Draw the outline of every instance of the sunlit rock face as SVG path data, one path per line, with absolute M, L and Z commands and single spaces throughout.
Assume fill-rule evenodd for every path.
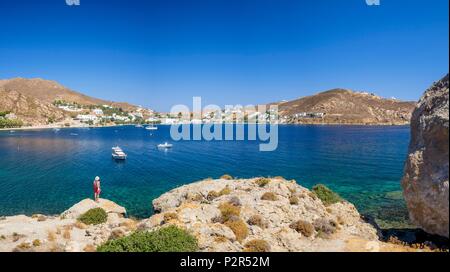
M 449 237 L 449 77 L 447 75 L 428 89 L 418 103 L 413 114 L 411 122 L 411 139 L 408 156 L 406 161 L 402 183 L 404 194 L 408 207 L 412 222 L 427 232 L 444 236 Z

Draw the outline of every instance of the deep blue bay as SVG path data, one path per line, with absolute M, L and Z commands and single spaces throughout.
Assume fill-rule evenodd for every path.
M 172 142 L 169 134 L 170 126 L 160 126 L 156 132 L 130 126 L 85 129 L 81 128 L 62 129 L 58 131 L 48 130 L 0 131 L 0 215 L 31 214 L 58 214 L 82 199 L 92 196 L 92 180 L 97 175 L 102 178 L 102 197 L 110 199 L 125 207 L 131 216 L 146 217 L 152 213 L 151 201 L 163 193 L 178 186 L 210 177 L 217 178 L 226 173 L 236 177 L 273 176 L 282 176 L 288 179 L 294 179 L 301 185 L 309 188 L 318 183 L 325 184 L 356 205 L 361 213 L 373 216 L 383 225 L 398 227 L 407 223 L 407 211 L 401 195 L 400 183 L 409 140 L 409 126 L 322 126 L 284 125 L 279 127 L 279 139 L 278 150 L 271 152 L 260 152 L 256 141 L 175 141 L 173 149 L 166 151 L 157 150 L 156 145 L 166 141 Z M 111 159 L 111 146 L 120 145 L 128 155 L 126 162 L 116 162 Z

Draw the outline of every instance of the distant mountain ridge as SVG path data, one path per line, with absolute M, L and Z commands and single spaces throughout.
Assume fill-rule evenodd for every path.
M 0 80 L 0 111 L 11 111 L 21 119 L 31 124 L 45 124 L 49 118 L 56 120 L 62 120 L 69 117 L 68 113 L 60 109 L 52 104 L 57 100 L 61 100 L 72 103 L 89 106 L 90 105 L 108 105 L 120 108 L 130 112 L 138 107 L 127 103 L 109 101 L 88 96 L 65 87 L 57 82 L 38 78 L 31 79 L 19 78 L 12 79 Z
M 303 123 L 307 124 L 324 123 L 349 124 L 408 124 L 411 118 L 411 115 L 416 103 L 383 98 L 367 92 L 358 92 L 346 89 L 333 89 L 328 91 L 322 92 L 290 101 L 285 101 L 268 104 L 271 105 L 278 105 L 281 116 L 286 118 L 289 123 Z M 322 118 L 310 118 L 302 116 L 302 114 L 312 114 L 316 113 L 319 115 L 323 114 Z

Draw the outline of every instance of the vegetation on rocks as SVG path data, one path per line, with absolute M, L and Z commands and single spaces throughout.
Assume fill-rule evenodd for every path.
M 312 192 L 321 200 L 323 204 L 327 206 L 330 205 L 343 201 L 343 200 L 338 194 L 334 192 L 323 184 L 317 184 L 319 185 L 315 185 L 312 189 Z
M 230 203 L 226 202 L 220 204 L 219 209 L 221 213 L 221 221 L 224 222 L 228 221 L 234 217 L 239 217 L 240 215 L 240 207 L 238 207 Z
M 225 195 L 229 195 L 231 193 L 231 189 L 227 186 L 219 192 L 219 194 L 220 196 Z
M 234 218 L 236 219 L 229 220 L 224 223 L 224 224 L 232 230 L 236 237 L 236 240 L 240 242 L 242 242 L 248 235 L 248 228 L 245 222 L 240 218 Z
M 314 227 L 318 234 L 317 236 L 323 238 L 330 238 L 332 234 L 336 233 L 336 232 L 338 228 L 338 223 L 331 219 L 323 218 L 319 218 L 313 223 Z
M 233 178 L 231 175 L 225 174 L 219 178 L 227 180 L 232 180 Z
M 244 245 L 244 252 L 270 252 L 270 247 L 269 243 L 264 240 L 259 239 L 255 239 L 248 242 Z
M 208 201 L 211 201 L 220 196 L 218 192 L 216 191 L 210 191 L 207 196 L 208 197 L 206 197 Z
M 231 193 L 231 189 L 227 186 L 218 192 L 216 191 L 210 191 L 207 196 L 207 200 L 210 201 L 214 200 L 214 199 L 224 195 L 229 195 Z
M 23 126 L 23 122 L 21 120 L 15 119 L 8 119 L 0 118 L 0 128 L 16 128 L 21 127 Z
M 252 215 L 247 221 L 248 224 L 250 225 L 257 226 L 263 229 L 267 228 L 268 227 L 268 223 L 259 215 Z
M 278 200 L 277 196 L 272 192 L 267 192 L 263 194 L 261 198 L 261 200 L 274 201 Z
M 299 201 L 298 197 L 294 196 L 291 196 L 289 199 L 290 204 L 293 205 L 298 205 Z
M 39 247 L 41 245 L 41 241 L 39 239 L 35 239 L 34 241 L 33 239 L 32 245 L 35 247 Z
M 120 238 L 115 240 L 111 240 L 102 245 L 97 248 L 97 251 L 102 252 L 194 252 L 198 250 L 197 239 L 186 231 L 173 225 L 150 232 L 144 231 L 137 231 L 128 236 Z
M 254 182 L 260 187 L 265 187 L 270 181 L 270 179 L 266 178 L 259 178 Z
M 304 236 L 307 237 L 311 237 L 314 233 L 315 229 L 313 225 L 310 223 L 302 220 L 298 220 L 298 221 L 292 223 L 289 227 L 300 233 Z
M 89 210 L 83 214 L 78 218 L 79 221 L 87 225 L 95 225 L 99 224 L 104 223 L 107 221 L 107 214 L 105 210 L 101 208 L 94 208 Z
M 169 213 L 165 213 L 164 216 L 164 222 L 169 222 L 169 221 L 178 219 L 178 215 L 176 213 L 170 212 Z

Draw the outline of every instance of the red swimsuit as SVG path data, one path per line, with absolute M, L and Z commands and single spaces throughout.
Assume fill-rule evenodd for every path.
M 95 181 L 94 180 L 93 189 L 95 194 L 99 194 L 101 190 L 100 189 L 99 182 Z

